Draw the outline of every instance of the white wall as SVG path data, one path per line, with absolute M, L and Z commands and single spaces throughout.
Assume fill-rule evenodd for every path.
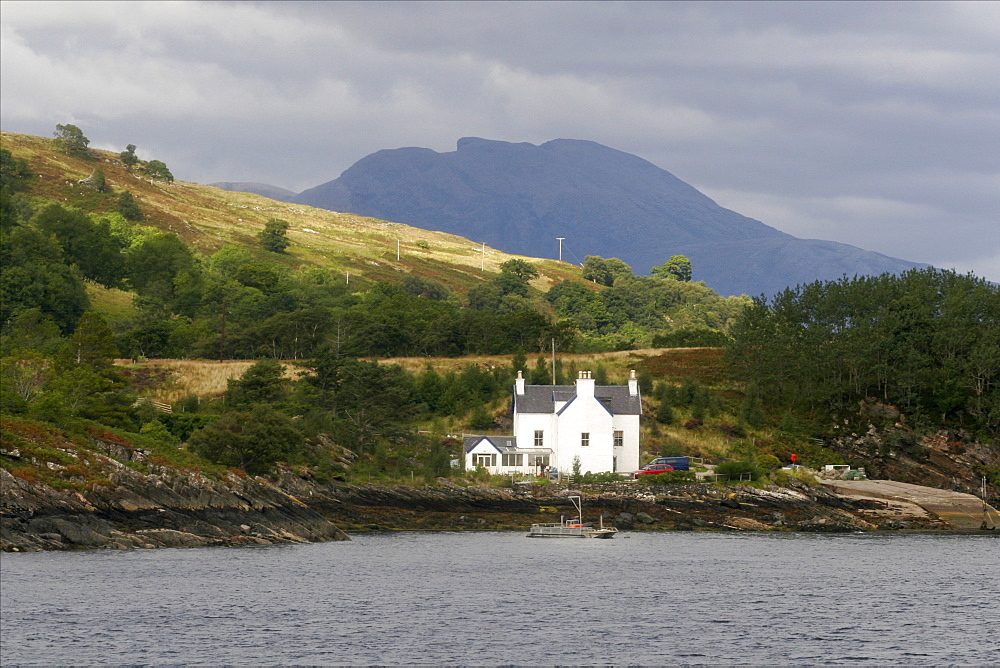
M 578 396 L 576 400 L 570 403 L 559 417 L 558 449 L 556 454 L 558 462 L 557 466 L 562 473 L 572 473 L 574 459 L 579 455 L 581 472 L 600 472 L 611 471 L 613 466 L 612 415 L 592 396 Z M 581 435 L 584 431 L 590 434 L 590 445 L 586 447 L 581 446 Z

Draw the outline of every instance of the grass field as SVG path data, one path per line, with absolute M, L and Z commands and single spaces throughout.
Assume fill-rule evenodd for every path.
M 610 382 L 620 384 L 625 382 L 630 370 L 648 368 L 653 374 L 654 380 L 670 379 L 678 382 L 690 379 L 705 383 L 710 379 L 721 379 L 721 350 L 708 348 L 648 349 L 589 354 L 558 354 L 557 359 L 566 367 L 572 366 L 579 370 L 591 370 L 601 364 L 608 373 Z M 150 390 L 147 396 L 157 401 L 172 403 L 190 395 L 196 395 L 204 398 L 220 394 L 226 390 L 228 380 L 238 378 L 253 364 L 255 360 L 229 360 L 221 361 L 157 359 L 133 364 L 131 360 L 117 360 L 119 365 L 142 369 L 166 370 L 169 381 Z M 483 368 L 508 367 L 512 364 L 512 355 L 470 356 L 458 358 L 430 357 L 408 357 L 380 359 L 381 364 L 398 364 L 409 371 L 418 372 L 431 368 L 443 374 L 474 364 Z M 291 379 L 302 372 L 301 367 L 291 362 L 285 362 L 286 373 Z M 533 366 L 535 358 L 528 357 L 528 366 Z M 548 363 L 551 357 L 544 356 Z

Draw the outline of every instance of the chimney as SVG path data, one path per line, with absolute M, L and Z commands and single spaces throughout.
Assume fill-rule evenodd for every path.
M 630 370 L 630 374 L 628 382 L 629 394 L 632 396 L 638 396 L 638 383 L 635 370 Z
M 590 371 L 580 371 L 576 384 L 576 391 L 577 397 L 593 397 L 595 387 L 593 378 Z
M 525 391 L 525 380 L 523 377 L 522 371 L 518 369 L 517 376 L 515 386 L 515 391 L 517 395 L 524 395 Z

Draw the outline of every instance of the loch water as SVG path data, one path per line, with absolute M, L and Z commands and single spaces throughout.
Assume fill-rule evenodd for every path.
M 993 536 L 972 535 L 620 533 L 613 541 L 526 539 L 523 533 L 441 533 L 362 534 L 350 542 L 265 547 L 3 554 L 0 560 L 0 662 L 4 667 L 20 664 L 183 664 L 522 665 L 807 664 L 984 665 L 1000 663 L 1000 540 Z

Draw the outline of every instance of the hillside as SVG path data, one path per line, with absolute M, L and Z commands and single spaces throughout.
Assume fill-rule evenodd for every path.
M 461 292 L 483 281 L 484 273 L 496 273 L 500 264 L 516 256 L 487 247 L 484 257 L 482 244 L 451 234 L 429 231 L 402 224 L 271 200 L 259 195 L 180 181 L 154 181 L 126 170 L 115 153 L 93 150 L 94 159 L 75 158 L 56 151 L 52 140 L 4 131 L 0 136 L 0 147 L 27 161 L 31 171 L 39 176 L 29 185 L 28 196 L 46 198 L 90 212 L 113 211 L 117 192 L 127 190 L 134 195 L 146 217 L 142 222 L 173 233 L 200 253 L 209 254 L 227 244 L 257 248 L 256 235 L 270 218 L 279 218 L 290 223 L 288 238 L 293 242 L 282 259 L 292 267 L 315 266 L 355 279 L 399 281 L 405 274 L 432 279 Z M 580 269 L 554 261 L 531 259 L 540 275 L 536 282 L 540 288 L 568 278 L 580 278 Z M 102 194 L 77 184 L 87 178 L 97 166 L 104 172 L 110 191 Z
M 839 243 L 796 238 L 723 207 L 668 172 L 636 156 L 587 141 L 557 139 L 537 146 L 463 137 L 454 152 L 440 153 L 419 147 L 379 151 L 358 161 L 338 178 L 300 193 L 293 201 L 337 211 L 347 211 L 460 235 L 515 253 L 557 257 L 557 237 L 565 237 L 566 259 L 580 264 L 585 254 L 621 258 L 641 274 L 679 252 L 693 261 L 694 277 L 723 295 L 774 293 L 792 285 L 847 276 L 900 272 L 920 265 Z

